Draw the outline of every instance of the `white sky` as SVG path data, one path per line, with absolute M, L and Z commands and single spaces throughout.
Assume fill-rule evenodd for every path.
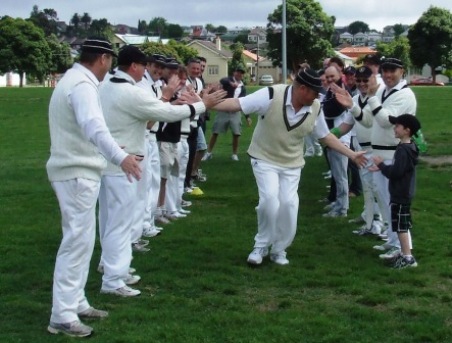
M 33 5 L 38 5 L 39 9 L 52 8 L 58 13 L 59 19 L 69 22 L 74 13 L 82 15 L 85 11 L 94 19 L 106 18 L 111 24 L 125 24 L 136 28 L 139 19 L 148 22 L 155 17 L 163 17 L 170 23 L 182 25 L 204 25 L 210 23 L 216 26 L 223 25 L 229 28 L 242 27 L 266 26 L 268 14 L 272 12 L 278 5 L 282 4 L 282 0 L 170 0 L 163 1 L 149 0 L 134 0 L 129 2 L 122 0 L 0 0 L 0 16 L 7 15 L 14 17 L 28 18 L 32 9 Z M 336 18 L 336 26 L 345 26 L 357 20 L 367 23 L 371 29 L 382 30 L 384 26 L 398 24 L 414 24 L 419 18 L 431 5 L 444 8 L 452 12 L 452 0 L 365 0 L 319 0 L 325 13 Z

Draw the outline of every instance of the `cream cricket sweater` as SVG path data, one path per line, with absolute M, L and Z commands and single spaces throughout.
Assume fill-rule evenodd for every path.
M 172 105 L 169 103 L 165 103 L 155 98 L 148 92 L 137 86 L 136 83 L 129 74 L 118 70 L 112 79 L 102 84 L 99 91 L 106 123 L 113 137 L 119 145 L 123 147 L 128 154 L 145 155 L 145 133 L 147 121 L 177 122 L 192 115 L 189 105 Z M 107 175 L 122 175 L 123 173 L 121 169 L 109 162 L 107 168 L 103 173 Z M 205 106 L 201 101 L 193 104 L 194 111 L 198 114 L 205 112 Z
M 417 104 L 415 96 L 411 89 L 407 88 L 405 80 L 401 80 L 394 88 L 389 90 L 384 87 L 380 87 L 375 96 L 368 98 L 368 105 L 363 108 L 362 113 L 355 117 L 365 126 L 369 127 L 372 126 L 371 137 L 371 142 L 374 154 L 380 156 L 386 160 L 392 159 L 399 141 L 394 135 L 393 126 L 389 121 L 388 117 L 391 115 L 396 117 L 405 114 L 411 114 L 415 116 Z M 354 115 L 359 112 L 352 111 Z
M 94 92 L 98 93 L 98 85 L 97 80 L 93 80 L 79 69 L 71 67 L 60 81 L 54 91 L 51 98 L 49 108 L 49 124 L 51 143 L 51 155 L 46 166 L 49 180 L 52 182 L 57 181 L 64 181 L 79 178 L 84 178 L 94 180 L 100 180 L 101 176 L 101 172 L 106 166 L 106 160 L 99 152 L 98 148 L 84 136 L 80 127 L 77 123 L 75 115 L 70 103 L 70 93 L 73 88 L 80 83 L 86 82 L 92 86 Z
M 299 122 L 292 126 L 288 123 L 285 103 L 287 98 L 287 91 L 291 88 L 284 85 L 278 85 L 273 87 L 274 91 L 273 99 L 270 107 L 264 116 L 259 116 L 256 127 L 254 131 L 248 153 L 251 157 L 263 160 L 285 168 L 296 168 L 303 167 L 305 163 L 303 156 L 304 137 L 312 132 L 318 115 L 320 111 L 320 102 L 316 99 L 311 107 L 311 112 L 303 117 Z

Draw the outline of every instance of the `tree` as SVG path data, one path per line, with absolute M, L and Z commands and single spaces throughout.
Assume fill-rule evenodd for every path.
M 161 43 L 149 42 L 142 44 L 140 48 L 145 54 L 149 56 L 153 54 L 160 54 L 168 57 L 170 56 L 175 58 L 180 62 L 178 63 L 183 63 L 184 61 L 178 54 L 174 47 L 169 43 L 165 45 Z
M 48 44 L 51 52 L 51 58 L 49 62 L 48 71 L 53 74 L 54 73 L 64 73 L 72 65 L 73 61 L 70 52 L 70 46 L 66 43 L 60 43 L 57 37 L 53 34 L 46 38 Z
M 400 36 L 405 30 L 405 26 L 402 24 L 395 24 L 393 27 L 394 35 L 396 38 Z
M 449 67 L 452 63 L 452 13 L 448 10 L 437 7 L 431 6 L 419 19 L 408 32 L 408 37 L 411 48 L 410 56 L 413 64 L 420 68 L 427 63 L 431 68 L 433 82 L 436 82 L 435 68 L 439 66 L 444 66 Z
M 167 33 L 167 20 L 161 17 L 154 17 L 149 23 L 148 27 L 149 33 L 163 37 L 165 37 Z
M 148 33 L 148 26 L 145 20 L 139 20 L 138 23 L 138 31 L 139 33 L 144 35 Z
M 81 18 L 79 14 L 78 13 L 74 13 L 74 14 L 71 19 L 70 21 L 74 27 L 76 32 L 78 31 L 79 25 L 81 21 Z
M 167 31 L 168 35 L 167 38 L 174 39 L 181 39 L 183 35 L 184 31 L 180 25 L 176 24 L 169 24 L 167 27 Z
M 233 41 L 236 43 L 241 42 L 239 43 L 245 44 L 249 43 L 248 38 L 248 34 L 246 33 L 241 33 L 235 37 Z
M 300 63 L 307 61 L 311 66 L 316 67 L 321 65 L 321 61 L 324 57 L 334 55 L 330 41 L 334 30 L 332 18 L 328 16 L 324 13 L 320 4 L 314 0 L 287 0 L 286 4 L 287 8 L 287 28 L 286 32 L 287 36 L 287 52 L 287 62 L 295 71 Z M 282 12 L 282 5 L 279 5 L 273 13 L 269 14 L 267 28 L 267 39 L 269 44 L 267 56 L 274 60 L 275 64 L 281 64 L 281 48 L 282 36 L 281 32 Z
M 365 22 L 359 21 L 355 21 L 348 25 L 348 32 L 354 35 L 360 32 L 364 33 L 369 31 L 369 26 Z
M 80 21 L 84 24 L 84 27 L 85 31 L 88 31 L 88 29 L 91 23 L 92 19 L 90 15 L 86 12 L 85 12 L 81 18 L 80 17 Z
M 410 57 L 410 45 L 408 39 L 405 37 L 400 37 L 395 39 L 389 43 L 377 42 L 376 50 L 382 55 L 380 56 L 389 57 L 394 57 L 400 59 L 404 63 L 405 69 L 409 68 L 411 64 Z
M 236 68 L 240 67 L 246 70 L 246 63 L 244 59 L 243 53 L 244 47 L 239 41 L 238 43 L 231 44 L 232 60 L 230 60 L 228 64 L 229 74 L 233 74 L 232 73 Z
M 0 73 L 4 73 L 14 71 L 20 75 L 20 87 L 23 87 L 23 77 L 25 73 L 36 76 L 42 81 L 48 70 L 49 62 L 51 58 L 51 52 L 43 31 L 31 22 L 19 18 L 15 19 L 8 17 L 3 17 L 0 21 Z
M 228 30 L 227 27 L 226 27 L 222 25 L 218 26 L 216 29 L 216 33 L 223 34 L 227 33 Z
M 103 37 L 107 38 L 111 40 L 112 39 L 114 34 L 111 28 L 111 26 L 107 19 L 103 18 L 98 20 L 94 19 L 91 23 L 90 27 L 88 31 L 89 36 L 96 36 Z
M 212 24 L 209 23 L 205 25 L 205 27 L 208 32 L 212 32 L 212 33 L 217 31 L 217 28 Z
M 35 4 L 28 20 L 38 27 L 40 27 L 44 32 L 46 36 L 53 34 L 57 34 L 57 28 L 56 21 L 58 20 L 57 13 L 54 9 L 45 9 L 41 12 L 36 4 Z
M 177 42 L 173 40 L 170 40 L 167 45 L 171 48 L 175 50 L 178 57 L 178 60 L 184 63 L 190 59 L 190 58 L 194 58 L 198 55 L 198 51 L 195 49 L 186 45 L 183 43 Z

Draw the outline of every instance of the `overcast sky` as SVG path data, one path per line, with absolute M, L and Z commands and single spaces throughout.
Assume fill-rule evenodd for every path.
M 229 28 L 240 27 L 266 26 L 268 14 L 272 12 L 278 5 L 282 4 L 282 0 L 167 0 L 160 1 L 152 0 L 134 0 L 130 1 L 118 0 L 0 0 L 0 16 L 7 15 L 14 17 L 28 18 L 34 5 L 38 5 L 39 9 L 52 8 L 58 13 L 59 19 L 68 23 L 74 13 L 82 14 L 86 12 L 94 19 L 106 18 L 111 24 L 125 24 L 136 28 L 139 19 L 148 21 L 155 17 L 163 17 L 170 23 L 182 25 L 204 25 L 210 23 L 216 26 L 223 25 Z M 452 0 L 365 0 L 319 0 L 325 13 L 336 18 L 336 26 L 345 26 L 356 20 L 364 21 L 370 28 L 381 31 L 384 26 L 396 24 L 414 24 L 418 19 L 431 5 L 444 8 L 452 12 Z

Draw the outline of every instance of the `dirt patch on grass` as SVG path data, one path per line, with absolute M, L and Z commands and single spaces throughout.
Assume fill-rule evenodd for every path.
M 421 155 L 420 160 L 432 166 L 451 165 L 452 165 L 452 155 L 444 155 L 440 156 L 422 156 Z

